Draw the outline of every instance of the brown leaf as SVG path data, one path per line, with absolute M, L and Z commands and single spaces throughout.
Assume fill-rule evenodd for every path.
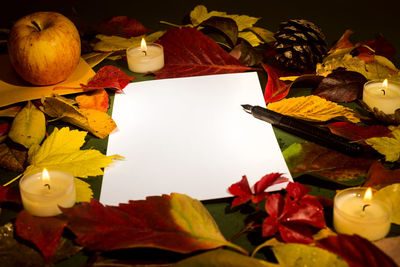
M 0 146 L 0 166 L 6 169 L 17 172 L 21 172 L 24 170 L 24 166 L 27 156 L 27 151 L 23 149 L 19 148 L 10 147 L 5 143 L 1 143 Z
M 108 35 L 116 35 L 124 37 L 132 37 L 141 35 L 145 34 L 149 31 L 143 24 L 136 20 L 132 18 L 125 16 L 117 16 L 110 19 L 103 21 L 98 25 L 97 29 L 100 33 Z
M 368 171 L 368 178 L 364 185 L 365 186 L 375 187 L 377 186 L 381 187 L 385 185 L 388 185 L 396 183 L 400 183 L 400 169 L 390 170 L 385 168 L 380 162 L 376 161 L 370 167 Z
M 374 244 L 389 256 L 395 261 L 398 266 L 400 266 L 400 254 L 398 250 L 399 250 L 400 246 L 400 236 L 395 236 L 397 237 L 391 237 L 382 239 L 378 241 L 374 242 Z

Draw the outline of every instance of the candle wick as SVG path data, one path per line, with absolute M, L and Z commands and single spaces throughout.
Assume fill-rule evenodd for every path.
M 385 95 L 385 90 L 383 89 L 380 90 L 384 93 L 382 94 Z
M 364 212 L 366 208 L 367 207 L 371 205 L 369 204 L 367 204 L 363 206 L 362 211 Z
M 147 56 L 147 52 L 145 50 L 141 51 L 143 52 L 145 56 Z
M 47 189 L 50 190 L 50 185 L 48 184 L 43 185 L 49 188 Z

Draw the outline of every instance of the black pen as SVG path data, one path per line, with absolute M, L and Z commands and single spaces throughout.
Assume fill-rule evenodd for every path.
M 242 106 L 245 111 L 251 114 L 256 118 L 265 121 L 282 130 L 312 142 L 335 150 L 354 157 L 360 156 L 363 151 L 362 145 L 355 143 L 351 143 L 346 139 L 301 120 L 287 116 L 278 113 L 259 106 L 252 106 L 247 104 Z

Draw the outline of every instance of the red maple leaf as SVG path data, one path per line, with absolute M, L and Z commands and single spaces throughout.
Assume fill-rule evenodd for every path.
M 19 191 L 17 187 L 5 186 L 1 186 L 0 184 L 0 203 L 7 202 L 19 204 L 22 204 L 21 199 Z
M 238 60 L 225 51 L 213 40 L 196 29 L 191 27 L 184 27 L 182 28 L 169 28 L 159 41 L 164 48 L 165 62 L 164 68 L 155 73 L 157 79 L 196 76 L 227 73 L 233 73 L 244 72 L 252 68 L 245 66 Z
M 232 195 L 236 196 L 232 203 L 232 208 L 239 205 L 243 204 L 251 200 L 254 203 L 258 203 L 262 201 L 268 197 L 268 193 L 266 192 L 267 188 L 273 185 L 283 183 L 289 180 L 281 175 L 284 175 L 280 173 L 271 173 L 262 177 L 259 181 L 254 184 L 254 194 L 250 187 L 246 176 L 244 175 L 240 181 L 231 185 L 228 190 Z
M 81 87 L 88 90 L 95 89 L 112 88 L 110 89 L 122 90 L 128 84 L 136 78 L 128 75 L 117 67 L 109 65 L 110 66 L 105 66 L 100 69 L 93 78 L 89 81 L 87 85 L 81 84 Z
M 98 32 L 108 35 L 116 35 L 129 38 L 145 34 L 149 31 L 143 24 L 136 20 L 132 18 L 125 16 L 117 16 L 110 19 L 106 20 L 102 22 L 98 25 Z
M 37 217 L 30 215 L 27 211 L 23 210 L 17 215 L 15 223 L 16 231 L 18 236 L 33 243 L 39 249 L 43 256 L 46 262 L 50 261 L 56 250 L 58 246 L 62 234 L 64 229 L 67 224 L 67 221 L 62 219 L 59 217 Z
M 340 256 L 348 263 L 350 267 L 393 267 L 398 266 L 393 260 L 377 247 L 372 243 L 366 239 L 357 235 L 351 235 L 339 234 L 336 236 L 332 235 L 325 238 L 317 241 L 316 244 L 319 247 L 327 250 Z
M 278 193 L 272 194 L 266 199 L 265 209 L 269 215 L 264 221 L 262 227 L 263 236 L 270 236 L 279 232 L 284 242 L 309 243 L 313 242 L 312 231 L 313 228 L 322 228 L 326 226 L 322 206 L 317 199 L 312 196 L 306 194 L 309 190 L 308 188 L 296 182 L 297 183 L 289 183 L 286 189 L 287 191 L 286 197 Z
M 265 89 L 264 96 L 265 102 L 268 103 L 274 102 L 280 100 L 284 98 L 288 95 L 292 82 L 288 83 L 285 82 L 279 79 L 280 75 L 279 75 L 277 70 L 271 66 L 262 63 L 263 68 L 267 72 L 268 76 L 267 84 Z

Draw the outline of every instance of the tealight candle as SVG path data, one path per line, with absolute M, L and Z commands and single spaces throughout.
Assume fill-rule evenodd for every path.
M 347 234 L 351 235 L 356 234 L 365 238 L 371 241 L 378 240 L 386 236 L 390 229 L 391 224 L 390 220 L 391 212 L 391 208 L 388 203 L 372 198 L 372 192 L 370 188 L 366 190 L 365 188 L 351 188 L 340 191 L 334 198 L 334 210 L 333 221 L 334 227 L 338 233 Z
M 372 110 L 376 108 L 386 114 L 395 114 L 396 109 L 400 109 L 400 83 L 392 81 L 388 82 L 387 78 L 383 82 L 375 80 L 366 82 L 364 85 L 362 101 Z
M 141 47 L 134 47 L 128 48 L 126 52 L 128 64 L 129 69 L 133 72 L 140 73 L 152 73 L 158 71 L 164 67 L 164 56 L 163 47 L 159 44 L 155 44 L 155 43 L 147 45 L 144 39 L 142 38 Z
M 32 215 L 37 216 L 46 217 L 58 215 L 61 211 L 58 206 L 65 207 L 72 207 L 75 203 L 76 195 L 74 178 L 71 174 L 59 171 L 47 171 L 45 168 L 42 173 L 35 173 L 35 174 L 22 177 L 19 184 L 22 202 L 25 210 Z

